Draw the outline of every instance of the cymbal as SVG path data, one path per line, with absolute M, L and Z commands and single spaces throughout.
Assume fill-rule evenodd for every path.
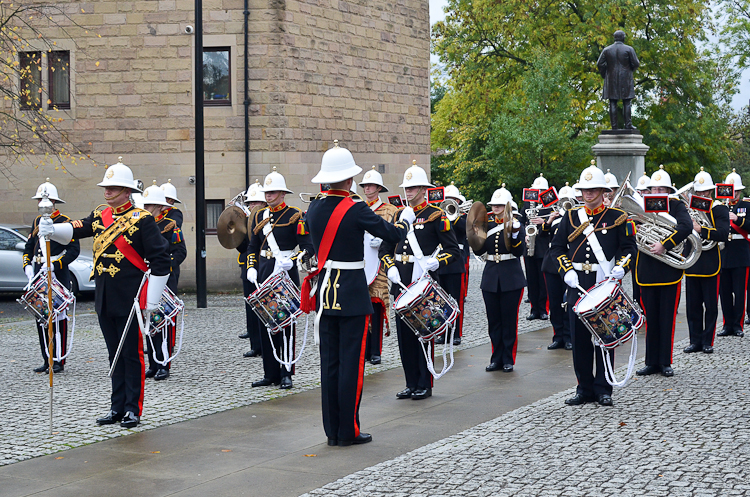
M 487 236 L 487 230 L 488 224 L 487 215 L 487 211 L 483 203 L 477 201 L 473 203 L 467 216 L 466 231 L 467 240 L 471 248 L 476 252 L 481 250 L 484 246 Z
M 233 249 L 239 246 L 247 235 L 246 217 L 242 209 L 236 206 L 230 206 L 221 213 L 217 222 L 217 236 L 220 243 L 224 248 Z

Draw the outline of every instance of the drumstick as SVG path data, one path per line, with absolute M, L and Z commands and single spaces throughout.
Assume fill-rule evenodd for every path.
M 581 292 L 587 296 L 589 295 L 587 291 L 580 286 L 580 284 L 575 287 Z

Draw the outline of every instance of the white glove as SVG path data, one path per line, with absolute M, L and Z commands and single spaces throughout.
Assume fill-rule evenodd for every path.
M 257 286 L 258 285 L 257 276 L 258 276 L 257 271 L 255 268 L 252 267 L 247 270 L 246 279 Z
M 416 219 L 416 216 L 412 207 L 408 206 L 402 210 L 400 216 L 400 220 L 405 221 L 406 221 L 410 224 L 413 224 Z
M 624 269 L 620 266 L 619 265 L 615 265 L 610 274 L 610 277 L 620 280 L 624 277 L 625 273 Z
M 283 271 L 287 271 L 291 269 L 294 265 L 292 260 L 289 258 L 283 257 L 281 257 L 276 260 L 276 264 L 279 269 Z
M 370 247 L 373 248 L 378 249 L 380 246 L 382 242 L 382 240 L 381 238 L 373 237 L 370 241 Z
M 35 275 L 33 268 L 31 264 L 28 264 L 30 265 L 25 266 L 24 270 L 25 274 L 29 281 L 30 282 L 31 282 Z
M 395 266 L 390 267 L 387 272 L 387 277 L 391 282 L 395 284 L 399 284 L 401 283 L 401 279 L 400 274 L 398 270 Z
M 55 232 L 54 222 L 49 218 L 41 218 L 38 225 L 38 236 L 41 238 L 49 236 L 52 236 Z
M 513 239 L 517 239 L 521 231 L 520 228 L 521 226 L 519 221 L 515 219 L 512 225 L 512 231 L 513 229 L 512 235 L 511 235 Z
M 439 261 L 435 258 L 431 258 L 426 259 L 424 267 L 427 272 L 438 270 L 439 266 Z
M 158 276 L 151 275 L 148 282 L 146 304 L 146 311 L 149 312 L 156 310 L 158 306 L 170 275 Z
M 564 277 L 564 281 L 568 286 L 572 288 L 576 288 L 579 284 L 579 279 L 576 270 L 570 270 L 565 273 Z

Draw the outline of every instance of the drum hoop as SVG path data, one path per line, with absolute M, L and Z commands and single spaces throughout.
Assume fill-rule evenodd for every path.
M 261 304 L 261 299 L 269 294 L 276 294 L 274 287 L 280 284 L 284 287 L 299 299 L 299 290 L 291 279 L 286 271 L 282 271 L 269 277 L 252 293 L 246 299 L 246 300 L 263 324 L 272 334 L 276 334 L 292 324 L 302 313 L 302 309 L 298 307 L 294 312 L 289 307 L 287 303 L 286 307 L 290 315 L 280 323 L 275 317 L 269 314 L 265 306 Z M 269 323 L 275 324 L 269 327 Z

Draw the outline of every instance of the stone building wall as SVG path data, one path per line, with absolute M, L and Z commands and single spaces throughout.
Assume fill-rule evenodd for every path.
M 429 17 L 427 0 L 249 0 L 250 180 L 261 179 L 276 166 L 295 193 L 316 191 L 309 179 L 317 172 L 323 152 L 332 146 L 334 138 L 353 152 L 356 161 L 365 169 L 380 165 L 387 185 L 393 190 L 412 161 L 429 168 Z M 82 217 L 104 200 L 95 184 L 102 179 L 105 164 L 113 164 L 120 155 L 146 185 L 171 179 L 182 202 L 189 257 L 183 265 L 181 288 L 194 288 L 195 191 L 188 178 L 194 174 L 194 35 L 185 34 L 185 26 L 194 24 L 193 0 L 100 1 L 92 2 L 56 2 L 82 27 L 68 26 L 72 41 L 57 29 L 45 27 L 45 34 L 71 53 L 72 104 L 70 111 L 57 111 L 74 142 L 84 148 L 99 165 L 84 161 L 68 165 L 68 174 L 49 166 L 35 168 L 18 164 L 11 168 L 9 177 L 0 177 L 0 223 L 31 223 L 36 213 L 35 203 L 29 199 L 39 183 L 49 176 L 67 202 L 62 210 L 73 217 Z M 244 133 L 243 0 L 203 0 L 204 47 L 230 46 L 232 106 L 205 108 L 206 199 L 229 199 L 245 188 Z M 209 289 L 238 288 L 236 252 L 223 249 L 213 235 L 207 235 Z M 296 194 L 288 197 L 289 204 L 304 207 Z

